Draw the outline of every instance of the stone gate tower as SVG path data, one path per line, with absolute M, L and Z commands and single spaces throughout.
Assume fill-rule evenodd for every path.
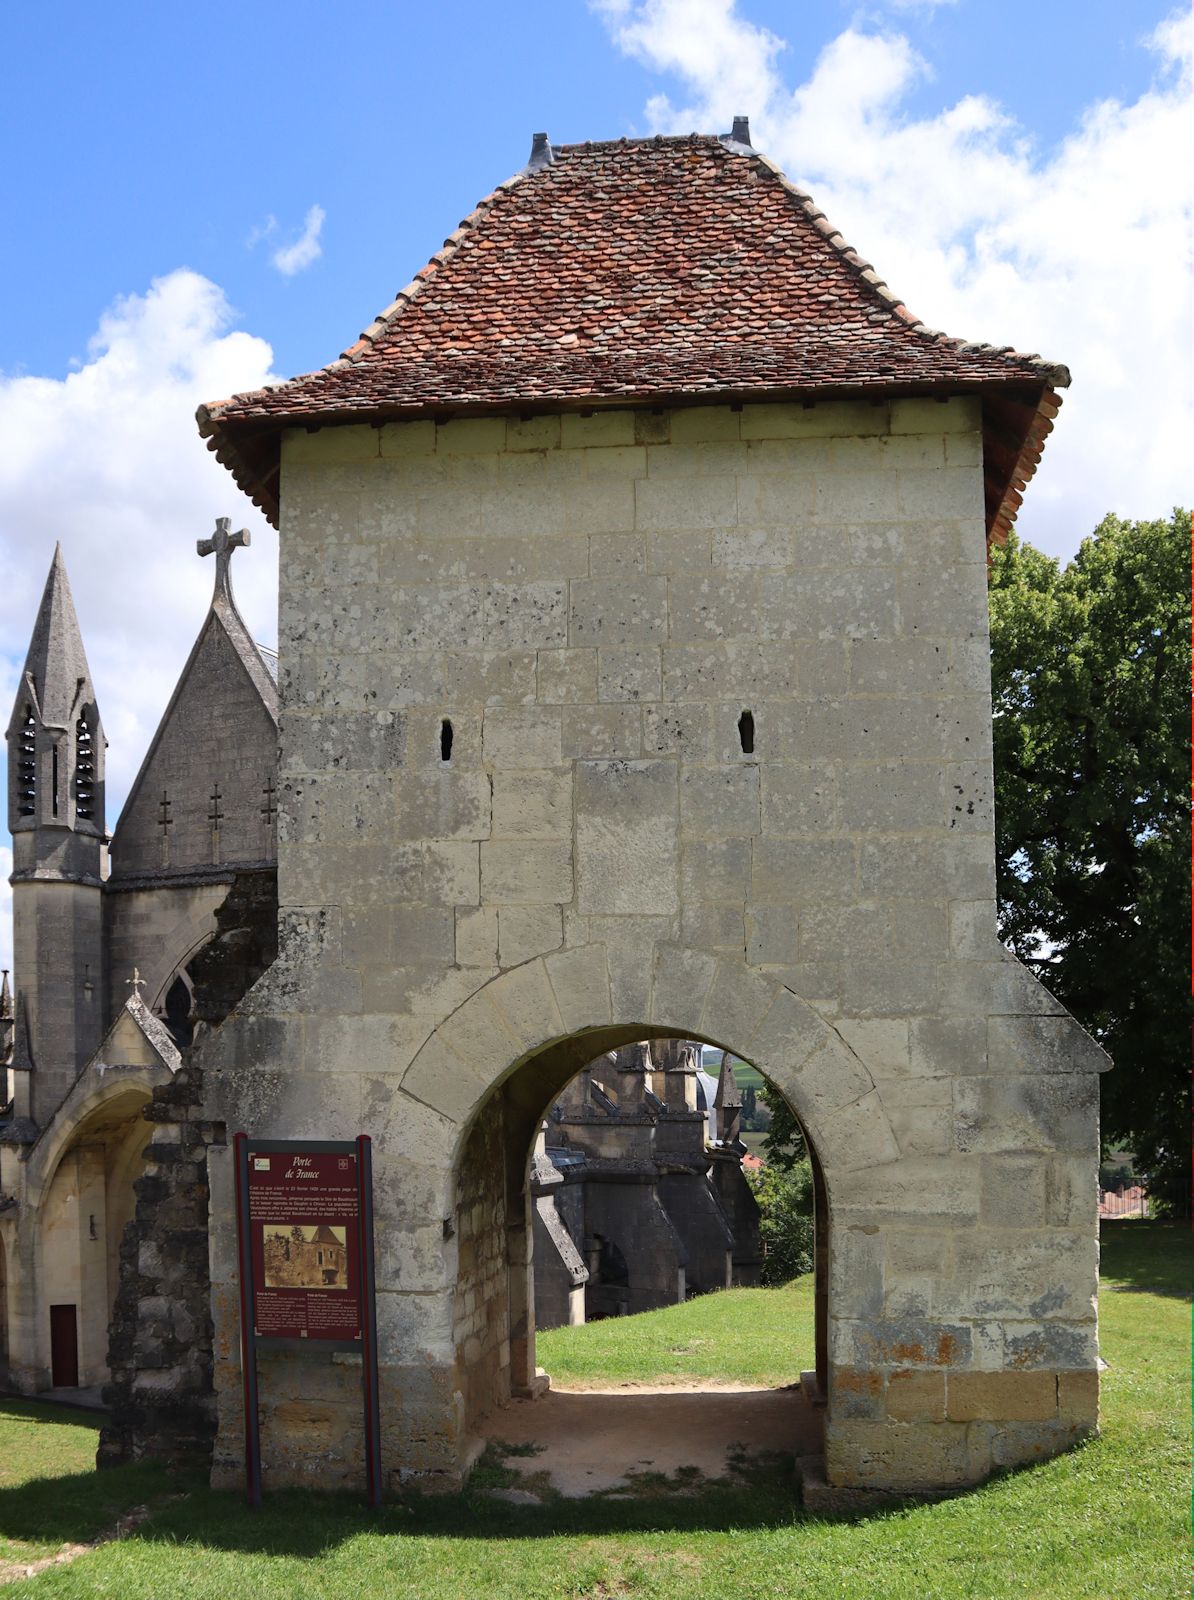
M 996 940 L 986 579 L 987 541 L 1005 536 L 1069 375 L 1040 359 L 926 330 L 751 142 L 743 119 L 731 135 L 534 148 L 529 166 L 490 195 L 348 351 L 323 371 L 200 409 L 200 431 L 281 532 L 280 958 L 200 1051 L 207 1117 L 265 1136 L 375 1139 L 385 1455 L 393 1481 L 460 1482 L 484 1411 L 534 1383 L 528 1164 L 540 1119 L 565 1082 L 599 1052 L 655 1036 L 706 1040 L 757 1064 L 792 1104 L 816 1155 L 822 1188 L 820 1377 L 827 1390 L 826 1465 L 831 1484 L 907 1488 L 978 1482 L 995 1466 L 1053 1452 L 1096 1426 L 1096 1077 L 1106 1059 Z M 353 1480 L 360 1472 L 356 1377 L 315 1352 L 262 1361 L 266 1482 Z M 210 1153 L 219 1482 L 239 1471 L 241 1421 L 230 1158 Z

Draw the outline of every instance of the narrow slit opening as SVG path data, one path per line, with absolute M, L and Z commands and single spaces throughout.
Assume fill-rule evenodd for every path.
M 446 763 L 451 762 L 454 735 L 451 720 L 445 719 L 441 722 L 440 737 L 440 752 L 441 760 Z
M 59 753 L 56 745 L 52 751 L 52 764 L 51 791 L 52 815 L 57 817 L 59 812 Z
M 748 710 L 743 710 L 737 723 L 742 754 L 753 754 L 755 746 L 755 731 L 753 714 Z

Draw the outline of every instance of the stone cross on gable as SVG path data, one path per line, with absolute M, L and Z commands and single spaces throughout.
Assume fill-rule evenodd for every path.
M 232 603 L 230 577 L 230 564 L 232 552 L 236 547 L 249 547 L 251 540 L 249 531 L 243 528 L 234 533 L 230 532 L 231 518 L 221 517 L 216 520 L 215 532 L 212 538 L 197 540 L 196 548 L 200 556 L 216 554 L 216 571 L 213 601 L 222 597 Z

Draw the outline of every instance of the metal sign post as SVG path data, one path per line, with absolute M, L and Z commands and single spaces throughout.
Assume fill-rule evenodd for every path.
M 257 1347 L 308 1348 L 315 1342 L 326 1348 L 359 1351 L 362 1356 L 366 1477 L 369 1506 L 381 1505 L 382 1490 L 371 1157 L 371 1143 L 364 1134 L 354 1142 L 260 1140 L 240 1132 L 234 1136 L 245 1428 L 246 1485 L 249 1504 L 259 1509 L 262 1499 Z

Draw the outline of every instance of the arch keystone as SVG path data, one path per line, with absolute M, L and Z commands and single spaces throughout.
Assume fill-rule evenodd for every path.
M 717 971 L 717 962 L 714 957 L 681 945 L 660 944 L 656 946 L 649 1013 L 650 1021 L 659 1026 L 683 1030 L 697 1028 L 703 1013 L 707 996 Z
M 597 944 L 555 953 L 545 959 L 545 967 L 565 1029 L 571 1032 L 612 1021 L 612 1008 L 606 950 L 605 945 Z
M 763 1020 L 774 1002 L 778 985 L 776 981 L 754 972 L 742 962 L 723 961 L 719 962 L 707 996 L 700 1024 L 701 1031 L 739 1052 L 747 1051 Z

